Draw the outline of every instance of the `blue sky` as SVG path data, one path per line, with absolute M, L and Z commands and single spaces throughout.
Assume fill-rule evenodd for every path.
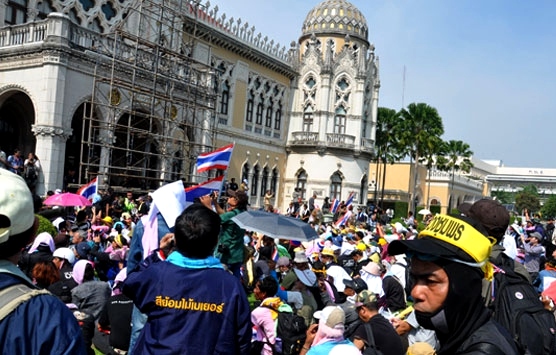
M 414 102 L 424 102 L 436 108 L 443 119 L 445 131 L 444 140 L 456 139 L 468 143 L 476 158 L 502 160 L 506 167 L 524 167 L 556 168 L 552 141 L 556 141 L 556 120 L 551 119 L 556 113 L 556 73 L 554 64 L 556 56 L 556 1 L 484 0 L 461 0 L 457 1 L 437 0 L 351 0 L 365 16 L 369 26 L 369 41 L 375 45 L 380 61 L 381 88 L 378 105 L 400 110 L 402 103 L 404 65 L 406 69 L 404 105 Z M 212 5 L 218 4 L 220 14 L 226 13 L 227 17 L 241 18 L 256 27 L 256 31 L 288 47 L 290 42 L 298 39 L 305 16 L 320 1 L 298 0 L 212 0 Z

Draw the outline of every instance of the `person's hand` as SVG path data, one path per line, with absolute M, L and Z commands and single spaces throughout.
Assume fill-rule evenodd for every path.
M 172 252 L 174 251 L 175 247 L 175 238 L 173 233 L 168 233 L 160 240 L 159 245 L 159 247 L 163 252 L 166 257 Z
M 306 348 L 310 348 L 312 344 L 318 330 L 318 324 L 316 323 L 309 326 L 306 332 L 306 338 L 304 347 Z
M 211 195 L 204 195 L 199 198 L 199 200 L 205 207 L 213 209 L 212 208 L 212 204 L 214 200 L 212 199 Z
M 411 330 L 411 327 L 408 322 L 405 321 L 397 318 L 392 318 L 390 321 L 398 335 L 403 335 L 407 333 Z

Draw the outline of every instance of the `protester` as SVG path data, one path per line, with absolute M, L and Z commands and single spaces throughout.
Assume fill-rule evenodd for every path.
M 0 348 L 4 354 L 41 354 L 45 353 L 60 354 L 87 354 L 79 326 L 72 314 L 63 303 L 49 293 L 38 291 L 29 278 L 17 268 L 16 264 L 19 259 L 21 250 L 27 245 L 33 242 L 38 226 L 38 220 L 34 214 L 33 201 L 32 196 L 24 180 L 20 177 L 4 169 L 0 170 L 0 292 L 11 290 L 12 297 L 0 297 L 0 312 L 7 312 L 6 316 L 0 320 Z M 24 303 L 22 296 L 29 297 Z M 5 301 L 12 301 L 10 307 Z
M 149 353 L 204 354 L 247 354 L 250 348 L 251 332 L 249 306 L 245 293 L 239 281 L 224 270 L 219 260 L 212 256 L 217 243 L 220 230 L 220 217 L 211 210 L 199 204 L 193 204 L 178 217 L 175 224 L 175 236 L 167 235 L 160 242 L 161 249 L 152 254 L 133 272 L 129 273 L 124 285 L 123 291 L 134 303 L 141 312 L 147 315 L 148 319 L 136 342 L 133 352 L 139 354 Z M 174 243 L 176 250 L 170 254 L 167 249 Z M 167 258 L 166 262 L 162 262 L 161 258 Z
M 240 269 L 244 259 L 244 251 L 243 238 L 246 230 L 240 228 L 231 218 L 246 210 L 248 203 L 248 195 L 240 189 L 236 191 L 227 190 L 227 208 L 225 211 L 218 203 L 218 194 L 202 196 L 199 201 L 205 206 L 210 209 L 215 208 L 216 212 L 220 215 L 222 229 L 221 230 L 216 254 L 220 261 L 227 266 L 228 270 L 234 274 L 238 279 L 241 279 Z
M 484 304 L 481 294 L 482 280 L 486 276 L 492 275 L 492 266 L 488 261 L 492 246 L 490 240 L 484 237 L 489 233 L 478 223 L 465 217 L 456 218 L 451 216 L 437 215 L 419 235 L 417 240 L 397 240 L 390 243 L 389 250 L 390 255 L 405 253 L 411 258 L 411 274 L 413 279 L 412 292 L 416 317 L 419 324 L 425 328 L 435 330 L 440 344 L 439 355 L 450 354 L 465 354 L 480 350 L 488 354 L 518 354 L 510 334 L 492 319 Z
M 75 263 L 72 276 L 78 285 L 72 289 L 72 303 L 76 305 L 79 310 L 91 315 L 97 321 L 103 308 L 111 293 L 109 283 L 102 281 L 96 281 L 93 264 L 89 261 L 85 260 L 80 260 Z

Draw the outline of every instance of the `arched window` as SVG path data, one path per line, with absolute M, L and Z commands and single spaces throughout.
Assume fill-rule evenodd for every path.
M 254 96 L 253 91 L 250 91 L 249 94 L 247 104 L 246 121 L 248 122 L 252 122 L 253 120 L 254 99 Z
M 220 114 L 228 115 L 229 100 L 230 88 L 227 80 L 222 83 L 222 89 L 220 107 Z
M 275 167 L 272 171 L 272 176 L 270 186 L 269 188 L 273 191 L 275 192 L 277 191 L 278 177 L 278 169 L 276 168 Z
M 359 196 L 359 201 L 357 201 L 361 204 L 365 204 L 367 203 L 368 189 L 367 184 L 368 186 L 368 179 L 366 175 L 365 174 L 361 180 L 361 182 Z
M 268 167 L 265 167 L 263 170 L 262 174 L 261 187 L 260 196 L 264 196 L 266 193 L 267 189 L 269 189 L 268 184 L 269 171 Z
M 303 200 L 305 199 L 306 191 L 307 178 L 307 174 L 305 170 L 303 170 L 298 174 L 297 179 L 296 187 L 299 189 L 300 196 Z
M 303 118 L 303 131 L 306 132 L 312 132 L 313 126 L 313 109 L 311 105 L 307 105 L 305 108 Z
M 335 199 L 341 200 L 342 186 L 342 178 L 339 172 L 336 172 L 331 176 L 330 181 L 330 197 L 332 200 Z
M 316 82 L 314 78 L 312 77 L 310 77 L 306 80 L 305 85 L 308 87 L 306 88 L 312 89 L 316 84 Z
M 250 179 L 249 178 L 249 175 L 250 167 L 248 163 L 247 163 L 243 166 L 242 170 L 241 181 Z
M 275 120 L 274 129 L 276 130 L 280 130 L 281 128 L 281 123 L 282 107 L 281 103 L 278 103 L 278 108 L 275 115 Z
M 345 78 L 343 78 L 339 80 L 337 85 L 342 91 L 346 90 L 349 86 L 349 84 Z
M 273 103 L 272 99 L 269 99 L 269 105 L 266 110 L 266 115 L 265 126 L 269 128 L 273 127 L 272 126 L 272 113 Z
M 339 106 L 336 110 L 335 112 L 334 123 L 334 133 L 337 134 L 345 134 L 346 126 L 346 112 L 343 106 Z
M 253 174 L 251 184 L 250 190 L 251 194 L 249 195 L 253 196 L 256 196 L 257 194 L 257 188 L 258 182 L 260 178 L 260 169 L 258 165 L 256 165 L 253 170 Z
M 256 115 L 256 124 L 261 125 L 262 125 L 263 114 L 264 106 L 264 99 L 262 95 L 260 95 L 259 102 L 257 106 Z

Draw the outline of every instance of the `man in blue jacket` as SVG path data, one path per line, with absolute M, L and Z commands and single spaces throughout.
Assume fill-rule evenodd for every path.
M 212 256 L 217 243 L 220 230 L 220 217 L 216 213 L 200 204 L 192 204 L 176 220 L 174 237 L 167 235 L 161 240 L 160 249 L 142 262 L 134 272 L 130 274 L 125 282 L 123 292 L 132 299 L 139 310 L 149 317 L 132 352 L 139 354 L 155 353 L 160 354 L 248 354 L 252 334 L 248 301 L 239 280 L 224 270 L 220 261 Z M 175 245 L 175 251 L 166 256 L 169 245 Z
M 7 170 L 0 169 L 0 350 L 4 354 L 87 354 L 80 328 L 74 316 L 70 311 L 58 298 L 47 292 L 38 290 L 22 271 L 17 268 L 17 262 L 21 254 L 21 250 L 35 238 L 38 225 L 38 221 L 34 214 L 33 201 L 32 195 L 23 178 Z M 13 301 L 11 306 L 8 301 Z

